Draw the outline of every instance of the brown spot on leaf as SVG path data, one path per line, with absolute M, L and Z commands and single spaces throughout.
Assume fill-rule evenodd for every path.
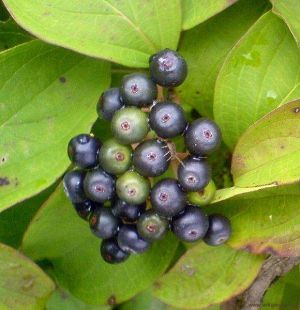
M 61 76 L 59 79 L 60 82 L 62 83 L 66 83 L 67 80 L 66 79 L 64 76 Z
M 181 271 L 189 276 L 194 276 L 195 272 L 196 274 L 196 269 L 191 266 L 187 264 L 183 264 L 181 267 Z
M 265 248 L 263 252 L 267 254 L 270 254 L 276 256 L 280 256 L 280 252 L 279 254 L 275 249 L 270 246 L 269 246 Z
M 293 109 L 294 114 L 295 113 L 299 113 L 300 111 L 300 107 L 297 107 Z
M 108 305 L 112 306 L 116 305 L 117 301 L 116 302 L 116 297 L 113 295 L 109 297 L 107 301 Z
M 283 145 L 280 145 L 280 148 L 283 149 L 285 148 L 285 145 L 281 144 Z
M 153 285 L 155 289 L 160 289 L 161 287 L 161 283 L 159 282 L 154 282 Z
M 10 182 L 8 178 L 7 177 L 3 177 L 3 179 L 1 176 L 0 181 L 0 186 L 6 186 L 10 184 Z
M 198 91 L 194 92 L 198 95 L 200 95 L 200 91 Z

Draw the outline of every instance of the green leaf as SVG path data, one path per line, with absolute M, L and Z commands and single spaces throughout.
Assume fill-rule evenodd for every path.
M 228 56 L 219 74 L 216 85 L 215 93 L 214 112 L 215 118 L 221 128 L 223 136 L 225 142 L 230 148 L 234 147 L 240 135 L 252 124 L 264 115 L 280 105 L 282 101 L 291 91 L 300 80 L 299 72 L 300 68 L 300 54 L 296 44 L 286 25 L 283 21 L 270 12 L 268 12 L 260 18 L 257 22 L 238 43 Z
M 40 210 L 30 226 L 24 237 L 23 248 L 26 253 L 35 260 L 46 259 L 50 260 L 54 266 L 54 272 L 60 284 L 68 289 L 73 295 L 87 303 L 98 305 L 107 303 L 111 305 L 116 303 L 120 303 L 130 298 L 139 292 L 144 290 L 160 276 L 170 264 L 178 243 L 174 236 L 170 235 L 162 241 L 155 243 L 149 251 L 142 255 L 133 255 L 125 263 L 117 265 L 109 265 L 101 259 L 99 251 L 100 240 L 91 233 L 87 223 L 79 218 L 66 198 L 60 186 L 52 196 Z
M 176 49 L 181 29 L 181 5 L 179 0 L 153 0 L 149 1 L 131 0 L 120 1 L 116 0 L 99 0 L 73 1 L 65 0 L 53 2 L 46 0 L 4 0 L 5 5 L 17 22 L 28 31 L 44 41 L 62 46 L 90 56 L 99 57 L 133 67 L 148 67 L 148 57 L 157 51 L 167 47 Z
M 242 135 L 234 151 L 232 159 L 232 172 L 235 185 L 241 187 L 248 187 L 272 184 L 275 186 L 299 181 L 300 173 L 300 99 L 282 106 L 268 114 L 253 125 Z
M 224 10 L 228 7 L 235 3 L 238 0 L 182 0 L 182 4 L 183 22 L 182 26 L 184 30 L 189 29 L 201 23 L 220 12 Z
M 270 0 L 273 5 L 273 12 L 279 16 L 284 19 L 285 23 L 286 22 L 294 36 L 298 44 L 300 45 L 300 2 L 297 0 Z
M 181 307 L 187 309 L 203 308 L 223 302 L 244 291 L 252 282 L 256 276 L 263 262 L 263 257 L 259 256 L 255 256 L 245 252 L 237 251 L 226 246 L 216 247 L 210 247 L 202 243 L 200 243 L 189 250 L 187 252 L 168 273 L 158 280 L 154 287 L 154 295 L 166 303 L 175 307 Z
M 209 214 L 216 213 L 221 213 L 228 217 L 231 221 L 233 234 L 227 243 L 234 248 L 246 250 L 256 254 L 267 253 L 282 256 L 300 256 L 300 232 L 299 227 L 300 215 L 299 211 L 300 187 L 298 183 L 292 185 L 267 188 L 257 191 L 244 193 L 213 204 L 207 207 L 206 210 Z
M 39 41 L 31 41 L 0 54 L 0 134 L 1 138 L 0 151 L 0 211 L 41 191 L 53 183 L 65 170 L 69 164 L 66 152 L 67 143 L 71 137 L 79 133 L 89 131 L 97 116 L 95 106 L 100 94 L 110 84 L 110 70 L 109 64 L 79 55 L 63 49 L 47 45 Z
M 233 46 L 266 9 L 269 5 L 268 1 L 260 0 L 241 0 L 225 11 L 193 29 L 184 33 L 179 48 L 179 52 L 184 56 L 188 63 L 189 73 L 185 82 L 179 87 L 178 91 L 182 101 L 191 105 L 201 114 L 209 117 L 213 117 L 213 100 L 215 84 L 218 73 L 226 56 Z M 187 0 L 188 3 L 194 2 Z
M 0 308 L 4 310 L 12 309 L 17 310 L 21 309 L 32 310 L 44 309 L 44 305 L 51 292 L 55 289 L 54 284 L 46 274 L 36 265 L 28 259 L 13 249 L 4 245 L 0 244 Z

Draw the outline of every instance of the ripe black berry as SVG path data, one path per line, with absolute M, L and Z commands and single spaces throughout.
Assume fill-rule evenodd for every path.
M 164 173 L 168 168 L 170 161 L 170 152 L 168 147 L 166 143 L 155 139 L 150 139 L 152 140 L 147 140 L 138 145 L 134 152 L 133 157 L 133 163 L 136 171 L 140 174 L 147 177 L 151 177 L 158 176 Z
M 150 246 L 150 242 L 143 239 L 138 233 L 135 225 L 122 225 L 120 229 L 117 237 L 117 241 L 119 246 L 124 252 L 131 253 L 141 253 L 146 251 Z
M 96 202 L 102 203 L 106 201 L 111 199 L 114 196 L 115 192 L 115 181 L 113 177 L 108 174 L 103 170 L 101 168 L 97 168 L 97 169 L 87 172 L 86 176 L 84 180 L 84 190 L 88 198 Z
M 97 107 L 97 112 L 100 118 L 101 117 L 102 117 L 107 120 L 111 120 L 115 112 L 123 107 L 124 104 L 122 102 L 120 96 L 120 92 L 119 88 L 113 88 L 106 90 L 101 96 L 98 102 Z
M 191 156 L 184 159 L 178 168 L 178 180 L 183 189 L 187 191 L 199 191 L 203 189 L 208 184 L 211 179 L 211 169 L 206 160 L 205 159 L 197 158 Z
M 92 212 L 95 212 L 93 211 L 97 208 L 103 207 L 102 206 L 101 204 L 97 204 L 91 201 L 91 200 L 87 200 L 81 203 L 77 203 L 73 204 L 74 207 L 78 215 L 83 219 L 88 220 Z
M 117 198 L 115 199 L 114 199 L 111 205 L 111 209 L 114 215 L 122 219 L 123 221 L 128 222 L 133 222 L 137 221 L 141 214 L 145 211 L 146 207 L 145 203 L 137 205 L 127 203 Z
M 102 168 L 107 172 L 116 175 L 122 174 L 128 170 L 131 164 L 132 154 L 132 147 L 120 144 L 116 139 L 110 139 L 104 143 L 101 148 L 99 155 L 99 161 Z
M 160 217 L 156 212 L 152 210 L 149 210 L 142 214 L 137 223 L 137 228 L 138 232 L 142 238 L 151 242 L 157 240 L 161 239 L 165 235 L 167 231 L 169 226 L 169 221 L 164 218 Z
M 209 245 L 214 246 L 220 245 L 226 242 L 229 238 L 231 234 L 231 227 L 229 219 L 228 219 L 222 215 L 216 214 L 214 214 L 209 216 L 209 228 L 204 238 L 205 243 Z
M 130 204 L 141 204 L 145 202 L 149 194 L 150 189 L 150 185 L 149 180 L 141 176 L 136 172 L 128 171 L 117 179 L 116 186 L 117 194 L 120 199 Z
M 208 184 L 203 190 L 195 192 L 190 192 L 187 194 L 187 198 L 190 203 L 194 205 L 201 206 L 205 206 L 209 204 L 213 199 L 215 195 L 216 189 L 215 183 L 212 179 Z
M 211 120 L 205 118 L 201 118 L 196 120 L 191 123 L 187 130 L 185 134 L 185 144 L 187 148 L 192 154 L 200 156 L 203 155 L 209 155 L 219 147 L 221 143 L 221 132 L 219 128 L 216 123 Z
M 172 138 L 183 133 L 187 125 L 187 121 L 186 121 L 183 109 L 179 105 L 172 102 L 160 102 L 155 105 L 151 110 L 149 116 L 149 120 L 150 126 L 156 133 L 159 137 L 164 138 Z
M 193 242 L 203 238 L 207 231 L 209 226 L 208 218 L 200 208 L 195 206 L 186 206 L 184 212 L 180 214 L 173 219 L 171 224 L 172 230 L 177 237 L 182 241 L 187 242 Z
M 73 163 L 79 167 L 84 169 L 88 168 L 92 168 L 98 165 L 98 155 L 101 145 L 101 141 L 96 138 L 88 134 L 81 134 L 71 139 L 68 145 L 68 155 L 70 159 Z
M 113 215 L 110 209 L 105 207 L 101 207 L 94 210 L 89 219 L 89 221 L 90 227 L 93 233 L 98 237 L 104 239 L 108 239 L 113 237 L 113 236 L 117 234 L 119 227 L 120 222 L 118 218 Z
M 126 105 L 141 107 L 145 107 L 151 105 L 157 96 L 157 88 L 155 84 L 148 76 L 142 73 L 134 73 L 124 76 L 122 80 L 121 95 L 123 100 Z
M 111 238 L 111 239 L 102 240 L 100 250 L 101 255 L 105 262 L 106 262 L 110 264 L 115 264 L 123 262 L 127 259 L 129 258 L 130 254 L 125 252 L 119 247 L 117 242 L 115 238 Z
M 123 144 L 131 144 L 139 142 L 146 136 L 149 130 L 149 126 L 148 121 L 147 114 L 135 107 L 128 107 L 117 111 L 114 115 L 112 120 L 111 125 L 112 132 L 115 138 Z
M 172 217 L 176 215 L 180 212 L 185 208 L 186 201 L 186 197 L 184 193 L 179 186 L 178 182 L 174 179 L 164 179 L 160 181 L 152 188 L 150 196 L 152 207 L 159 215 L 166 217 Z
M 81 203 L 85 201 L 86 200 L 86 196 L 84 192 L 83 185 L 85 174 L 85 172 L 80 170 L 75 170 L 66 173 L 63 180 L 63 184 L 65 193 L 72 203 Z
M 187 75 L 187 66 L 186 62 L 182 56 L 181 56 L 175 51 L 168 49 L 166 49 L 161 51 L 156 54 L 151 56 L 149 60 L 150 72 L 152 78 L 155 83 L 165 87 L 174 87 L 182 84 L 185 79 Z

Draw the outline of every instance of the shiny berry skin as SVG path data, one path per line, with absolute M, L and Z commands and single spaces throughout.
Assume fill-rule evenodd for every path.
M 209 204 L 213 199 L 215 195 L 216 189 L 215 183 L 212 179 L 208 184 L 203 190 L 195 192 L 190 192 L 187 194 L 187 198 L 190 203 L 194 205 L 201 206 L 205 206 Z
M 80 170 L 73 170 L 75 171 L 70 171 L 66 173 L 63 179 L 63 184 L 65 193 L 72 203 L 80 203 L 84 202 L 87 198 L 84 192 L 83 184 L 85 175 L 85 172 Z
M 102 146 L 99 155 L 99 161 L 102 168 L 107 172 L 116 175 L 122 174 L 128 170 L 131 164 L 132 158 L 132 150 L 131 146 L 123 145 L 119 143 L 116 139 L 108 139 Z
M 88 198 L 96 202 L 102 203 L 106 201 L 111 199 L 114 196 L 115 192 L 115 179 L 110 175 L 100 168 L 98 168 L 87 172 L 86 176 L 84 180 L 84 190 Z
M 125 75 L 122 80 L 121 91 L 121 95 L 124 102 L 127 106 L 132 106 L 143 107 L 150 106 L 157 97 L 157 88 L 155 84 L 146 74 L 140 73 L 132 73 L 134 74 Z
M 77 213 L 82 219 L 87 220 L 88 220 L 91 214 L 92 213 L 93 213 L 96 208 L 101 208 L 102 206 L 101 204 L 97 204 L 91 201 L 91 200 L 87 200 L 81 203 L 77 203 L 73 204 L 74 207 Z
M 183 83 L 187 75 L 187 64 L 183 57 L 175 51 L 169 49 L 165 49 L 150 57 L 149 61 L 149 65 L 150 73 L 152 79 L 155 83 L 165 87 L 174 87 L 178 86 Z
M 153 177 L 161 175 L 168 169 L 170 161 L 170 152 L 168 147 L 166 143 L 155 139 L 150 139 L 152 140 L 147 140 L 139 144 L 134 151 L 133 156 L 133 164 L 136 171 L 140 174 L 146 177 Z
M 125 144 L 130 144 L 137 143 L 143 140 L 149 131 L 149 127 L 147 114 L 135 107 L 127 107 L 119 110 L 115 113 L 111 122 L 111 129 L 114 136 L 120 143 Z
M 208 155 L 218 149 L 221 143 L 221 132 L 217 124 L 213 121 L 205 118 L 201 118 L 196 120 L 191 123 L 186 131 L 185 136 L 185 144 L 188 150 L 193 154 L 199 156 L 204 155 Z
M 138 205 L 130 204 L 127 203 L 117 198 L 116 197 L 111 204 L 111 209 L 113 214 L 121 219 L 126 222 L 133 222 L 137 221 L 141 214 L 145 211 L 146 207 L 146 204 L 144 203 Z
M 83 169 L 92 168 L 98 165 L 98 155 L 101 145 L 100 140 L 88 134 L 81 134 L 76 136 L 71 139 L 68 145 L 68 155 L 71 161 L 77 166 Z
M 107 239 L 102 241 L 101 243 L 100 250 L 101 256 L 104 260 L 106 262 L 110 264 L 116 264 L 121 263 L 128 259 L 130 255 L 130 254 L 125 252 L 119 247 L 117 242 L 115 238 L 110 238 L 112 239 Z
M 208 217 L 204 213 L 199 207 L 193 206 L 186 206 L 185 210 L 180 214 L 172 219 L 171 227 L 173 232 L 181 241 L 186 242 L 194 242 L 204 237 L 208 229 L 209 225 Z
M 140 236 L 146 240 L 150 241 L 151 242 L 153 241 L 162 239 L 168 230 L 169 224 L 168 220 L 159 216 L 156 212 L 152 210 L 149 210 L 144 213 L 141 216 L 137 222 L 137 229 Z
M 211 168 L 205 159 L 197 158 L 190 156 L 185 158 L 182 162 L 178 167 L 178 180 L 183 189 L 187 191 L 199 191 L 204 189 L 211 180 Z
M 183 109 L 177 104 L 172 102 L 160 102 L 155 105 L 151 110 L 149 117 L 149 122 L 151 129 L 155 131 L 155 132 L 159 137 L 167 139 L 168 138 L 172 138 L 182 134 L 187 126 L 187 122 L 184 113 Z
M 231 234 L 231 225 L 229 219 L 222 215 L 217 214 L 213 214 L 209 216 L 209 228 L 204 238 L 204 242 L 212 246 L 216 246 L 220 245 L 224 243 L 230 238 Z
M 150 242 L 145 240 L 138 234 L 137 230 L 136 225 L 122 225 L 120 229 L 117 237 L 117 241 L 119 246 L 124 252 L 129 253 L 142 253 L 146 251 L 150 246 Z
M 107 239 L 111 238 L 116 235 L 119 229 L 120 222 L 118 218 L 114 216 L 109 208 L 103 207 L 101 208 L 97 208 L 91 215 L 89 219 L 90 228 L 93 233 L 98 237 L 103 239 Z
M 151 191 L 150 196 L 152 207 L 155 212 L 164 217 L 170 218 L 176 215 L 181 212 L 185 208 L 186 202 L 186 195 L 181 189 L 176 179 L 167 178 L 162 180 L 155 184 Z
M 129 204 L 141 204 L 145 202 L 149 194 L 150 189 L 150 185 L 149 180 L 140 175 L 136 172 L 128 171 L 117 179 L 116 185 L 116 189 L 118 197 Z
M 117 110 L 121 109 L 124 105 L 120 97 L 120 89 L 118 88 L 111 88 L 102 93 L 102 94 L 97 104 L 97 112 L 100 118 L 102 117 L 107 120 L 110 121 Z

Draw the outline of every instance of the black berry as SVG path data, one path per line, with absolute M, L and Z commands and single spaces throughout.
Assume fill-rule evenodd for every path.
M 122 102 L 120 96 L 120 92 L 119 88 L 113 88 L 106 90 L 101 96 L 98 102 L 97 107 L 97 112 L 100 118 L 101 117 L 102 117 L 107 120 L 111 120 L 115 112 L 123 107 L 124 104 Z
M 149 180 L 141 176 L 136 172 L 128 171 L 117 179 L 116 188 L 118 197 L 129 204 L 141 204 L 145 202 L 149 194 L 150 189 L 150 185 Z
M 181 56 L 175 51 L 169 49 L 165 49 L 150 57 L 149 62 L 150 74 L 152 78 L 155 83 L 165 87 L 175 87 L 183 83 L 187 75 L 187 66 L 186 62 L 182 56 Z
M 100 168 L 97 168 L 97 169 L 87 172 L 86 176 L 84 180 L 84 190 L 88 198 L 96 202 L 102 203 L 106 201 L 111 199 L 114 196 L 115 192 L 115 179 Z
M 102 240 L 100 250 L 101 255 L 105 262 L 106 262 L 110 264 L 115 264 L 123 262 L 129 258 L 130 254 L 125 252 L 119 247 L 117 242 L 115 238 L 111 238 L 111 239 Z
M 105 207 L 100 207 L 102 208 L 97 208 L 91 215 L 89 219 L 89 221 L 90 227 L 93 233 L 98 237 L 103 239 L 107 239 L 111 238 L 118 233 L 119 225 L 120 224 L 119 219 L 113 215 L 110 209 Z
M 156 212 L 152 210 L 149 210 L 142 214 L 137 223 L 137 229 L 140 236 L 146 240 L 151 241 L 151 242 L 157 240 L 161 239 L 165 235 L 167 231 L 169 226 L 169 221 L 164 218 L 160 217 Z
M 103 207 L 102 206 L 101 204 L 97 204 L 91 201 L 91 200 L 87 200 L 81 203 L 77 203 L 73 204 L 74 207 L 78 215 L 83 219 L 88 220 L 92 212 L 95 212 L 93 211 L 97 208 Z
M 116 112 L 113 117 L 111 125 L 112 132 L 115 138 L 123 144 L 130 144 L 137 143 L 143 140 L 143 139 L 147 134 L 149 130 L 149 126 L 148 121 L 147 114 L 135 107 L 127 107 Z
M 86 196 L 84 192 L 83 185 L 85 174 L 85 172 L 80 170 L 75 170 L 66 173 L 63 180 L 63 184 L 65 193 L 72 203 L 81 203 L 85 201 L 86 200 Z
M 177 237 L 182 241 L 187 242 L 193 242 L 203 238 L 208 230 L 209 225 L 208 218 L 200 208 L 195 206 L 187 206 L 184 211 L 184 212 L 180 214 L 173 219 L 171 224 L 172 230 Z
M 99 161 L 102 168 L 107 172 L 116 175 L 122 174 L 128 170 L 131 164 L 132 156 L 132 148 L 129 146 L 120 144 L 116 139 L 110 139 L 104 143 L 101 148 L 99 155 Z
M 98 155 L 101 145 L 101 141 L 96 138 L 88 134 L 81 134 L 71 139 L 68 145 L 68 155 L 70 159 L 73 163 L 79 167 L 84 169 L 88 168 L 92 168 L 98 165 Z
M 203 190 L 195 192 L 190 192 L 187 194 L 187 198 L 190 203 L 194 205 L 203 206 L 205 206 L 209 204 L 213 199 L 215 195 L 216 189 L 215 183 L 214 183 L 212 179 L 208 184 Z
M 159 215 L 166 217 L 172 217 L 176 215 L 184 209 L 186 204 L 186 198 L 185 194 L 181 189 L 177 181 L 174 179 L 167 178 L 169 179 L 164 179 L 160 181 L 152 188 L 150 196 L 152 207 Z
M 118 234 L 117 241 L 119 246 L 124 252 L 131 253 L 141 253 L 146 251 L 150 246 L 150 242 L 145 240 L 138 234 L 137 229 L 135 225 L 123 225 L 120 229 Z
M 137 221 L 141 214 L 145 211 L 146 207 L 146 204 L 144 203 L 137 205 L 133 204 L 129 204 L 117 198 L 115 199 L 114 199 L 111 205 L 111 208 L 114 215 L 122 219 L 123 221 L 128 222 L 133 222 Z
M 201 118 L 192 122 L 188 128 L 185 134 L 185 144 L 187 148 L 192 154 L 200 156 L 203 155 L 208 155 L 215 151 L 220 146 L 221 142 L 221 132 L 219 128 L 216 123 L 211 120 L 205 118 Z
M 226 242 L 229 238 L 231 234 L 231 227 L 229 219 L 228 219 L 222 215 L 216 214 L 214 214 L 209 216 L 209 228 L 204 238 L 205 243 L 209 245 L 214 246 L 220 245 Z
M 178 168 L 178 180 L 183 189 L 187 191 L 199 191 L 205 188 L 211 179 L 211 169 L 206 160 L 202 158 L 195 158 L 191 156 L 184 159 Z
M 146 75 L 142 73 L 135 73 L 124 76 L 122 80 L 121 91 L 121 95 L 123 100 L 126 105 L 141 107 L 145 107 L 151 105 L 157 96 L 157 88 L 154 82 Z
M 156 133 L 159 137 L 164 138 L 172 138 L 183 133 L 187 125 L 187 121 L 186 121 L 183 109 L 179 105 L 172 102 L 160 102 L 155 105 L 151 110 L 149 116 L 149 120 L 150 126 Z
M 150 139 L 152 140 L 147 140 L 138 145 L 138 147 L 134 150 L 133 159 L 133 163 L 136 171 L 140 174 L 147 177 L 151 177 L 158 176 L 164 173 L 168 168 L 170 161 L 170 152 L 168 147 L 166 143 L 155 139 Z

